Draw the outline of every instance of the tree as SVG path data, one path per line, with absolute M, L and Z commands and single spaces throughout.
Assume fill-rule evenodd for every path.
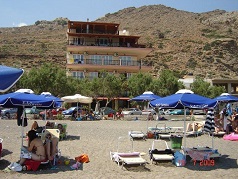
M 160 96 L 167 96 L 173 94 L 179 90 L 180 89 L 184 88 L 184 85 L 180 82 L 179 82 L 177 77 L 175 77 L 172 71 L 168 70 L 163 70 L 160 75 L 158 79 L 154 79 L 154 82 L 152 83 L 150 88 L 153 89 L 154 92 Z
M 66 75 L 66 71 L 62 69 L 61 68 L 49 63 L 47 63 L 38 68 L 32 68 L 28 73 L 24 73 L 23 77 L 20 80 L 17 87 L 20 88 L 28 88 L 32 89 L 35 93 L 40 93 L 46 91 L 50 92 L 56 96 L 61 96 L 70 94 L 74 94 L 77 90 L 77 88 L 78 80 L 71 77 L 67 77 Z
M 210 98 L 214 98 L 220 95 L 220 94 L 225 92 L 225 88 L 221 86 L 211 86 L 209 82 L 204 81 L 201 77 L 197 77 L 196 79 L 195 77 L 195 81 L 191 84 L 191 89 L 194 93 Z
M 134 74 L 129 78 L 128 83 L 128 89 L 130 93 L 131 96 L 137 96 L 141 94 L 146 91 L 150 90 L 150 87 L 153 80 L 151 74 L 147 73 L 143 73 L 139 72 L 140 73 Z

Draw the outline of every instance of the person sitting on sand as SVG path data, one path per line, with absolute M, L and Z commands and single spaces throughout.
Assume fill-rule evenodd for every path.
M 31 130 L 35 130 L 37 133 L 41 133 L 43 129 L 43 127 L 40 127 L 37 122 L 38 121 L 34 121 L 31 127 Z
M 45 126 L 47 130 L 48 129 L 54 129 L 55 125 L 54 122 L 47 121 Z
M 236 114 L 227 126 L 226 133 L 227 131 L 227 135 L 228 134 L 232 132 L 238 133 L 238 114 Z
M 224 131 L 223 128 L 222 122 L 219 118 L 215 117 L 214 119 L 215 125 L 215 133 L 221 132 Z
M 46 158 L 46 154 L 44 145 L 42 141 L 37 135 L 35 130 L 30 130 L 27 135 L 28 135 L 28 147 L 24 148 L 29 152 L 29 158 L 27 159 L 31 159 L 37 161 L 44 161 Z M 8 167 L 8 168 L 13 169 L 17 167 L 22 166 L 26 160 L 26 158 L 21 158 L 19 162 L 20 163 L 11 163 Z

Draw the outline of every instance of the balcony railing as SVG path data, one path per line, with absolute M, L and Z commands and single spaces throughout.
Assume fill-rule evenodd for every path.
M 68 40 L 68 45 L 83 46 L 101 46 L 116 47 L 130 47 L 139 48 L 143 48 L 147 47 L 145 45 L 133 44 L 128 42 L 120 43 L 112 43 L 114 42 L 110 43 L 110 42 L 103 44 L 98 43 L 94 41 L 80 42 L 76 42 L 72 40 Z
M 152 64 L 151 63 L 147 63 L 143 62 L 142 63 L 139 61 L 134 61 L 116 60 L 94 59 L 83 59 L 85 60 L 73 59 L 75 60 L 68 59 L 67 62 L 69 64 L 80 64 L 84 65 L 82 64 L 96 65 L 100 65 L 104 66 L 105 65 L 110 65 L 114 66 L 112 65 L 121 66 L 152 66 Z

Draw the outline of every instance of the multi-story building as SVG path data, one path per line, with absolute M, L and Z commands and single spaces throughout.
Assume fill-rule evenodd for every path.
M 67 42 L 68 40 L 67 51 L 67 62 L 66 67 L 68 70 L 68 75 L 78 78 L 93 78 L 98 76 L 99 72 L 103 69 L 109 72 L 125 74 L 128 78 L 132 74 L 140 71 L 144 72 L 148 72 L 152 68 L 152 64 L 145 64 L 142 59 L 148 55 L 152 50 L 151 48 L 145 48 L 145 45 L 138 44 L 139 36 L 130 35 L 128 31 L 124 30 L 119 32 L 119 24 L 115 23 L 86 22 L 69 21 L 68 20 Z
M 124 74 L 128 79 L 133 73 L 142 72 L 149 72 L 152 68 L 152 64 L 145 63 L 143 60 L 152 50 L 151 48 L 146 48 L 145 46 L 138 43 L 140 36 L 130 35 L 128 31 L 126 30 L 119 31 L 119 24 L 115 23 L 93 22 L 68 21 L 67 40 L 67 62 L 66 67 L 68 75 L 78 78 L 87 78 L 91 79 L 97 77 L 102 70 L 106 70 L 108 72 L 118 74 Z

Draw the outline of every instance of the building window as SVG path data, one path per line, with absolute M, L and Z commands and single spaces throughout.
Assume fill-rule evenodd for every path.
M 92 56 L 91 63 L 91 64 L 102 65 L 104 64 L 102 63 L 104 59 L 104 56 L 100 55 L 92 55 L 91 58 Z
M 75 72 L 72 72 L 72 75 L 74 78 L 81 79 L 85 78 L 84 72 L 77 71 L 73 71 Z
M 84 38 L 73 38 L 73 44 L 76 45 L 84 45 Z
M 132 65 L 132 61 L 131 56 L 120 56 L 119 58 L 121 62 L 121 65 L 124 66 L 131 66 Z
M 106 38 L 101 38 L 98 40 L 99 44 L 97 45 L 102 46 L 108 46 L 108 39 Z
M 89 79 L 98 78 L 98 72 L 89 72 Z
M 106 65 L 113 65 L 113 57 L 108 55 L 107 55 L 103 57 L 103 64 Z
M 75 54 L 73 55 L 74 63 L 75 64 L 83 64 L 84 62 L 84 55 L 80 54 Z

